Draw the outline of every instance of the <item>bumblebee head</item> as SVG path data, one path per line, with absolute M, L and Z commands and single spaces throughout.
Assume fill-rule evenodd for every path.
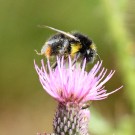
M 87 62 L 93 63 L 95 59 L 96 54 L 97 56 L 96 50 L 90 48 L 86 50 L 84 54 L 84 58 L 86 58 L 86 62 L 89 63 Z
M 86 50 L 86 54 L 85 55 L 87 63 L 88 62 L 92 62 L 90 63 L 94 62 L 95 58 L 95 57 L 97 54 L 96 46 L 95 45 L 93 41 L 89 46 L 89 49 Z

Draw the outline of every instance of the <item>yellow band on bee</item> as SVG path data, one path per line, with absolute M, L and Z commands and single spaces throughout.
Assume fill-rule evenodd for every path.
M 71 55 L 73 55 L 79 51 L 80 48 L 81 50 L 82 46 L 82 45 L 78 43 L 76 44 L 71 44 Z
M 90 47 L 92 50 L 96 50 L 96 46 L 93 42 L 90 46 Z

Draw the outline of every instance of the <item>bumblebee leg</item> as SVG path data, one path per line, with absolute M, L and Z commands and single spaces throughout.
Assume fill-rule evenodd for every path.
M 51 68 L 55 69 L 57 66 L 57 60 L 52 64 Z M 61 59 L 63 57 L 59 55 L 59 59 Z
M 57 66 L 57 62 L 54 62 L 51 66 L 51 68 L 55 69 Z
M 57 66 L 57 61 L 56 61 L 52 64 L 51 68 L 55 69 Z M 59 55 L 59 59 L 61 59 L 63 57 Z M 66 59 L 69 57 L 64 57 L 65 62 L 66 60 Z
M 81 68 L 82 68 L 84 60 L 83 58 L 81 61 Z M 86 68 L 86 67 L 85 66 L 85 68 Z
M 35 51 L 37 55 L 43 55 L 37 51 L 37 50 L 33 50 Z
M 77 53 L 73 61 L 72 65 L 74 65 L 80 57 L 81 55 L 81 53 Z

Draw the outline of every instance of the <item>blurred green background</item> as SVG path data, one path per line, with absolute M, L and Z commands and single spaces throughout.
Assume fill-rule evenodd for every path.
M 133 0 L 76 0 L 70 0 L 66 1 L 62 0 L 35 0 L 31 1 L 25 0 L 0 0 L 0 135 L 36 135 L 37 132 L 52 132 L 52 121 L 56 106 L 56 102 L 45 92 L 40 84 L 35 70 L 33 64 L 34 59 L 39 62 L 43 57 L 35 55 L 34 49 L 40 50 L 46 39 L 56 32 L 50 30 L 37 27 L 37 25 L 42 24 L 48 25 L 65 31 L 69 31 L 76 30 L 85 34 L 92 38 L 97 45 L 98 53 L 103 61 L 103 65 L 110 70 L 115 68 L 116 72 L 113 78 L 107 83 L 106 87 L 109 91 L 113 90 L 122 85 L 124 85 L 123 89 L 107 98 L 106 100 L 93 102 L 91 108 L 91 114 L 90 129 L 91 135 L 134 135 L 135 133 L 134 129 L 135 125 L 135 43 L 134 39 L 135 33 L 135 1 Z

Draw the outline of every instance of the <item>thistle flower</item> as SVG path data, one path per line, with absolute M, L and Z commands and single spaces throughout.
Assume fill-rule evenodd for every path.
M 38 67 L 36 63 L 35 64 L 35 68 L 39 76 L 39 79 L 42 85 L 46 92 L 50 95 L 56 100 L 58 101 L 58 107 L 55 115 L 53 124 L 54 132 L 57 135 L 88 135 L 88 124 L 89 118 L 90 113 L 88 109 L 82 109 L 82 107 L 86 102 L 96 100 L 101 100 L 106 98 L 111 94 L 112 94 L 120 89 L 121 87 L 109 93 L 105 93 L 107 92 L 104 86 L 104 85 L 113 75 L 115 71 L 110 71 L 108 75 L 106 77 L 107 69 L 103 68 L 101 68 L 102 66 L 102 62 L 97 62 L 92 69 L 88 72 L 85 71 L 86 61 L 85 59 L 81 68 L 81 66 L 74 65 L 73 67 L 71 58 L 69 56 L 68 64 L 68 68 L 65 63 L 64 58 L 60 59 L 61 58 L 57 58 L 57 67 L 54 69 L 51 68 L 49 61 L 47 61 L 47 67 L 46 69 L 43 60 L 41 60 L 41 64 L 42 64 L 41 68 Z

